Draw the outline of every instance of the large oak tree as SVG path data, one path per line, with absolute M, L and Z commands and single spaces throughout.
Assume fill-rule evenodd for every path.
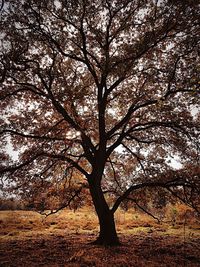
M 1 121 L 2 162 L 1 169 L 2 181 L 24 193 L 29 194 L 33 191 L 53 183 L 62 185 L 67 184 L 67 190 L 73 184 L 70 197 L 63 205 L 64 206 L 77 199 L 83 187 L 88 186 L 100 225 L 100 232 L 96 244 L 113 245 L 118 243 L 114 219 L 114 213 L 124 199 L 131 199 L 134 193 L 141 189 L 161 188 L 175 195 L 197 209 L 199 192 L 198 160 L 199 84 L 198 78 L 199 70 L 199 15 L 198 1 L 146 0 L 80 0 L 74 1 L 54 0 L 9 0 L 2 3 L 1 10 L 0 59 L 0 78 L 1 82 L 0 103 L 2 112 Z M 177 171 L 167 162 L 175 155 L 187 168 Z M 13 161 L 6 150 L 6 145 L 10 141 L 19 154 L 18 160 Z M 112 192 L 116 196 L 112 205 L 107 203 L 105 193 Z

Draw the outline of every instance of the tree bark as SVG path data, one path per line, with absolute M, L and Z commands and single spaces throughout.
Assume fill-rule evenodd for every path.
M 92 242 L 92 244 L 102 245 L 107 246 L 112 246 L 119 245 L 120 243 L 117 234 L 115 225 L 114 216 L 113 212 L 109 209 L 108 205 L 104 197 L 100 184 L 92 183 L 93 182 L 89 183 L 90 187 L 90 191 L 95 209 L 99 220 L 99 224 L 100 228 L 99 236 L 96 241 Z

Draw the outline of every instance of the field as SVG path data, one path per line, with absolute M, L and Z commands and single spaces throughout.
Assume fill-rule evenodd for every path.
M 45 218 L 36 212 L 28 211 L 0 211 L 0 232 L 1 236 L 0 243 L 1 246 L 0 251 L 1 256 L 0 261 L 0 266 L 11 266 L 15 267 L 20 266 L 47 266 L 52 267 L 63 266 L 70 267 L 87 266 L 112 267 L 121 267 L 132 266 L 136 267 L 169 266 L 186 266 L 191 267 L 196 266 L 200 266 L 200 225 L 197 220 L 185 220 L 184 223 L 178 220 L 172 224 L 170 222 L 161 224 L 156 223 L 156 221 L 140 213 L 119 211 L 116 215 L 117 228 L 122 245 L 117 247 L 106 248 L 88 244 L 97 237 L 98 229 L 97 219 L 93 211 L 88 208 L 82 208 L 74 213 L 73 211 L 65 210 Z

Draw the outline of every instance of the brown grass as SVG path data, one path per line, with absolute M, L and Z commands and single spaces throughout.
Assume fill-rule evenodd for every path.
M 98 233 L 98 224 L 96 216 L 92 209 L 84 208 L 76 212 L 66 210 L 46 218 L 35 212 L 27 211 L 0 211 L 0 231 L 1 237 L 0 241 L 1 247 L 0 251 L 1 255 L 0 265 L 5 267 L 10 266 L 69 266 L 95 266 L 104 267 L 111 266 L 124 267 L 128 266 L 141 267 L 146 266 L 150 267 L 155 266 L 200 266 L 200 252 L 199 248 L 200 240 L 200 224 L 194 220 L 194 225 L 186 221 L 186 227 L 180 222 L 173 226 L 170 224 L 159 224 L 149 217 L 131 210 L 126 213 L 120 210 L 116 214 L 117 230 L 123 245 L 115 248 L 105 248 L 87 244 L 91 241 L 94 240 Z

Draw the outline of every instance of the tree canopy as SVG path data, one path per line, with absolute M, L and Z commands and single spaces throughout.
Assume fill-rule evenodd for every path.
M 197 209 L 200 186 L 199 181 L 199 101 L 199 28 L 199 20 L 200 16 L 197 1 L 145 0 L 97 0 L 93 1 L 81 0 L 76 1 L 54 0 L 43 1 L 31 0 L 7 0 L 1 6 L 0 63 L 0 106 L 2 111 L 0 136 L 2 144 L 1 152 L 2 160 L 0 171 L 3 183 L 9 183 L 11 187 L 23 194 L 29 194 L 34 187 L 40 189 L 51 183 L 69 188 L 77 184 L 71 192 L 71 198 L 61 205 L 68 205 L 70 199 L 75 200 L 83 188 L 88 185 L 100 223 L 100 243 L 113 243 L 117 240 L 114 227 L 110 239 L 105 240 L 105 235 L 109 238 L 104 226 L 106 223 L 113 226 L 113 214 L 121 203 L 129 194 L 141 189 L 157 187 L 170 192 Z M 19 154 L 18 160 L 13 161 L 5 147 L 10 141 Z M 108 192 L 115 194 L 116 198 L 109 208 L 103 195 Z M 169 162 L 172 157 L 178 158 L 182 165 L 178 172 Z

